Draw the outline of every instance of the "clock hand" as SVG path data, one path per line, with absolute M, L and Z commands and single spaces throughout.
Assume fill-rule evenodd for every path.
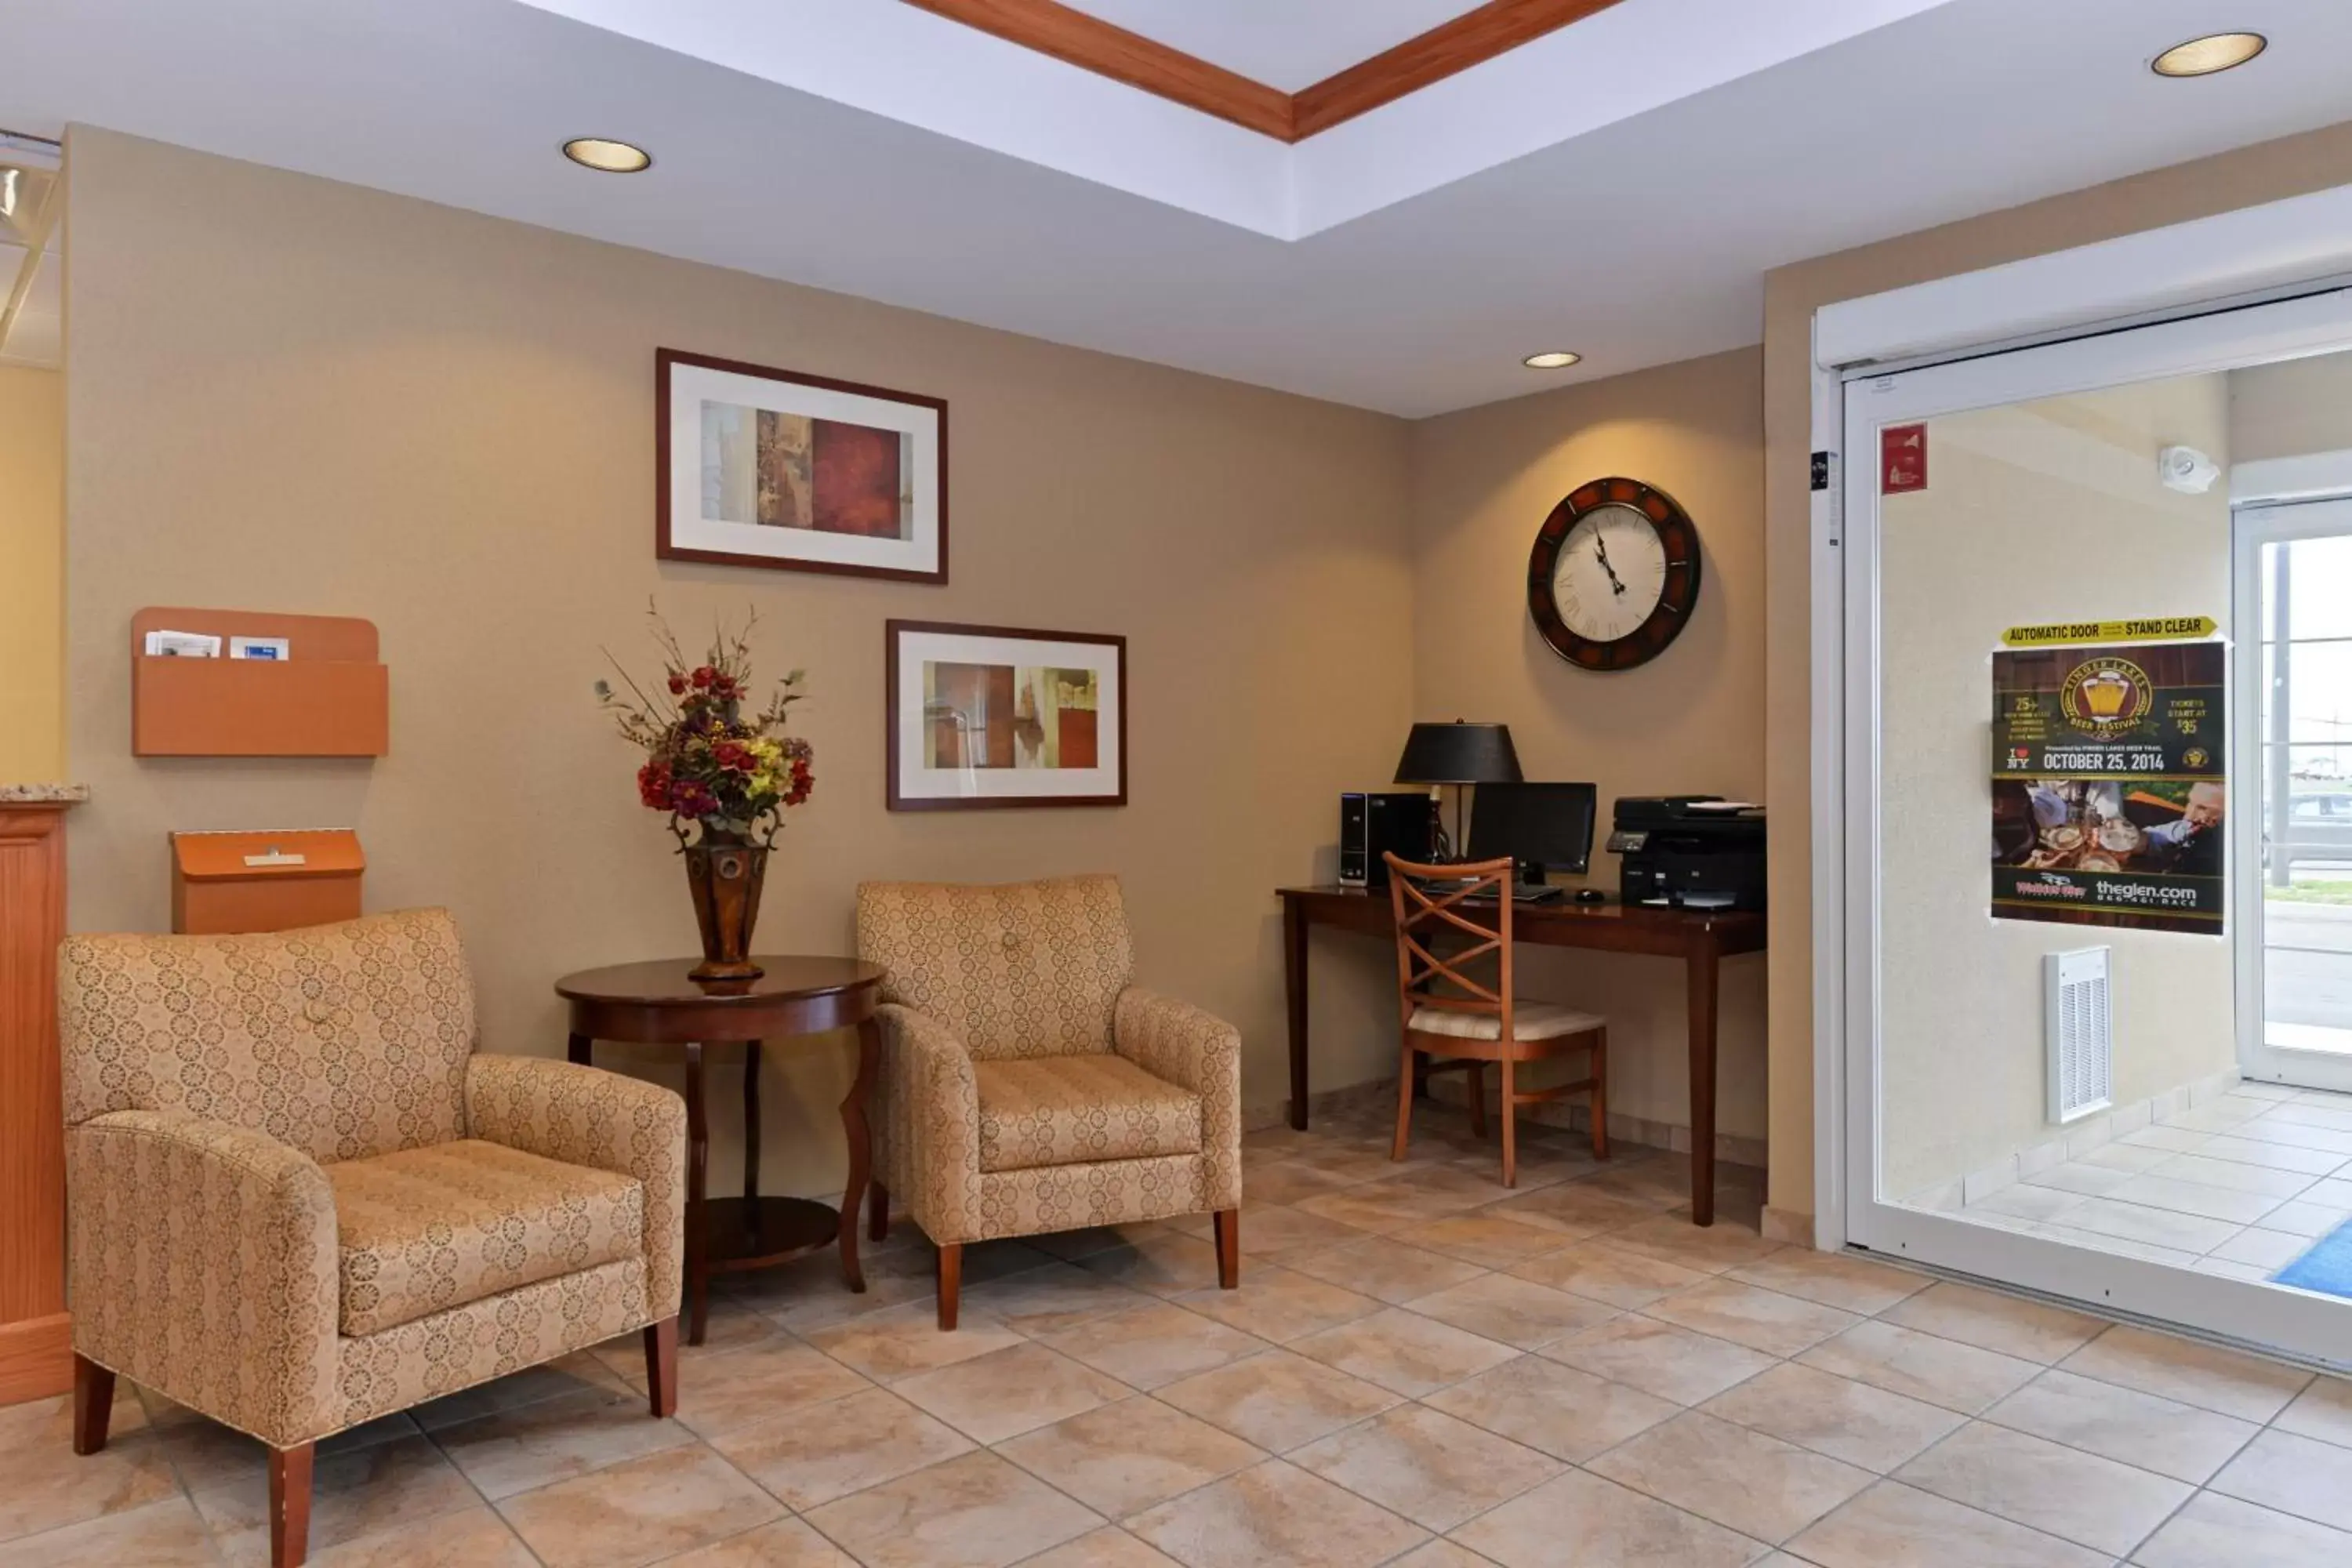
M 1611 581 L 1614 594 L 1622 597 L 1626 591 L 1625 586 L 1614 572 L 1607 553 L 1605 542 L 1596 530 L 1593 535 L 1599 561 Z

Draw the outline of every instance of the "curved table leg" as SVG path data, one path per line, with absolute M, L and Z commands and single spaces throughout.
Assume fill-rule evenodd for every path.
M 880 1051 L 880 1023 L 870 1016 L 858 1025 L 858 1065 L 856 1078 L 840 1108 L 847 1147 L 848 1178 L 840 1209 L 839 1245 L 845 1279 L 854 1293 L 866 1289 L 858 1256 L 858 1217 L 872 1174 L 872 1140 L 868 1114 Z
M 685 1283 L 688 1320 L 688 1343 L 702 1345 L 706 1333 L 709 1282 L 706 1192 L 708 1138 L 703 1067 L 703 1046 L 698 1041 L 684 1045 L 688 1123 Z

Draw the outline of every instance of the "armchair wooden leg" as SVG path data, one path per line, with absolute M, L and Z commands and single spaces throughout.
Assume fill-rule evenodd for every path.
M 652 1415 L 660 1420 L 675 1415 L 677 1394 L 677 1317 L 674 1315 L 645 1327 L 643 1336 L 646 1363 L 647 1389 Z
M 1239 1213 L 1237 1209 L 1214 1211 L 1213 1220 L 1218 1265 L 1220 1289 L 1231 1290 L 1238 1288 L 1240 1272 Z
M 74 1452 L 83 1456 L 98 1454 L 106 1445 L 115 1386 L 115 1373 L 77 1353 L 74 1357 Z
M 270 1450 L 268 1457 L 268 1531 L 272 1568 L 299 1568 L 306 1560 L 311 1496 L 314 1446 L 307 1443 L 292 1448 Z
M 879 1181 L 871 1184 L 869 1190 L 867 1235 L 870 1240 L 878 1243 L 887 1240 L 888 1226 L 888 1192 Z
M 939 1248 L 938 1269 L 938 1321 L 940 1331 L 953 1331 L 957 1327 L 960 1298 L 962 1243 L 942 1245 Z

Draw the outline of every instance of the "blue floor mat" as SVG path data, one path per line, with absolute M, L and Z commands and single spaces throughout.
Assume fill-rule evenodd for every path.
M 2272 1278 L 2273 1282 L 2352 1300 L 2352 1221 L 2345 1222 Z

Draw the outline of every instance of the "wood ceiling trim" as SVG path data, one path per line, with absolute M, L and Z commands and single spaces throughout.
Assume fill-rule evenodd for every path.
M 904 0 L 908 4 L 1286 142 L 1293 141 L 1292 96 L 1052 0 Z
M 1495 0 L 1291 95 L 1053 0 L 903 0 L 909 5 L 1277 140 L 1295 143 L 1621 3 L 1617 0 Z
M 1303 140 L 1615 5 L 1621 0 L 1492 0 L 1481 6 L 1300 91 L 1292 100 L 1293 141 Z

